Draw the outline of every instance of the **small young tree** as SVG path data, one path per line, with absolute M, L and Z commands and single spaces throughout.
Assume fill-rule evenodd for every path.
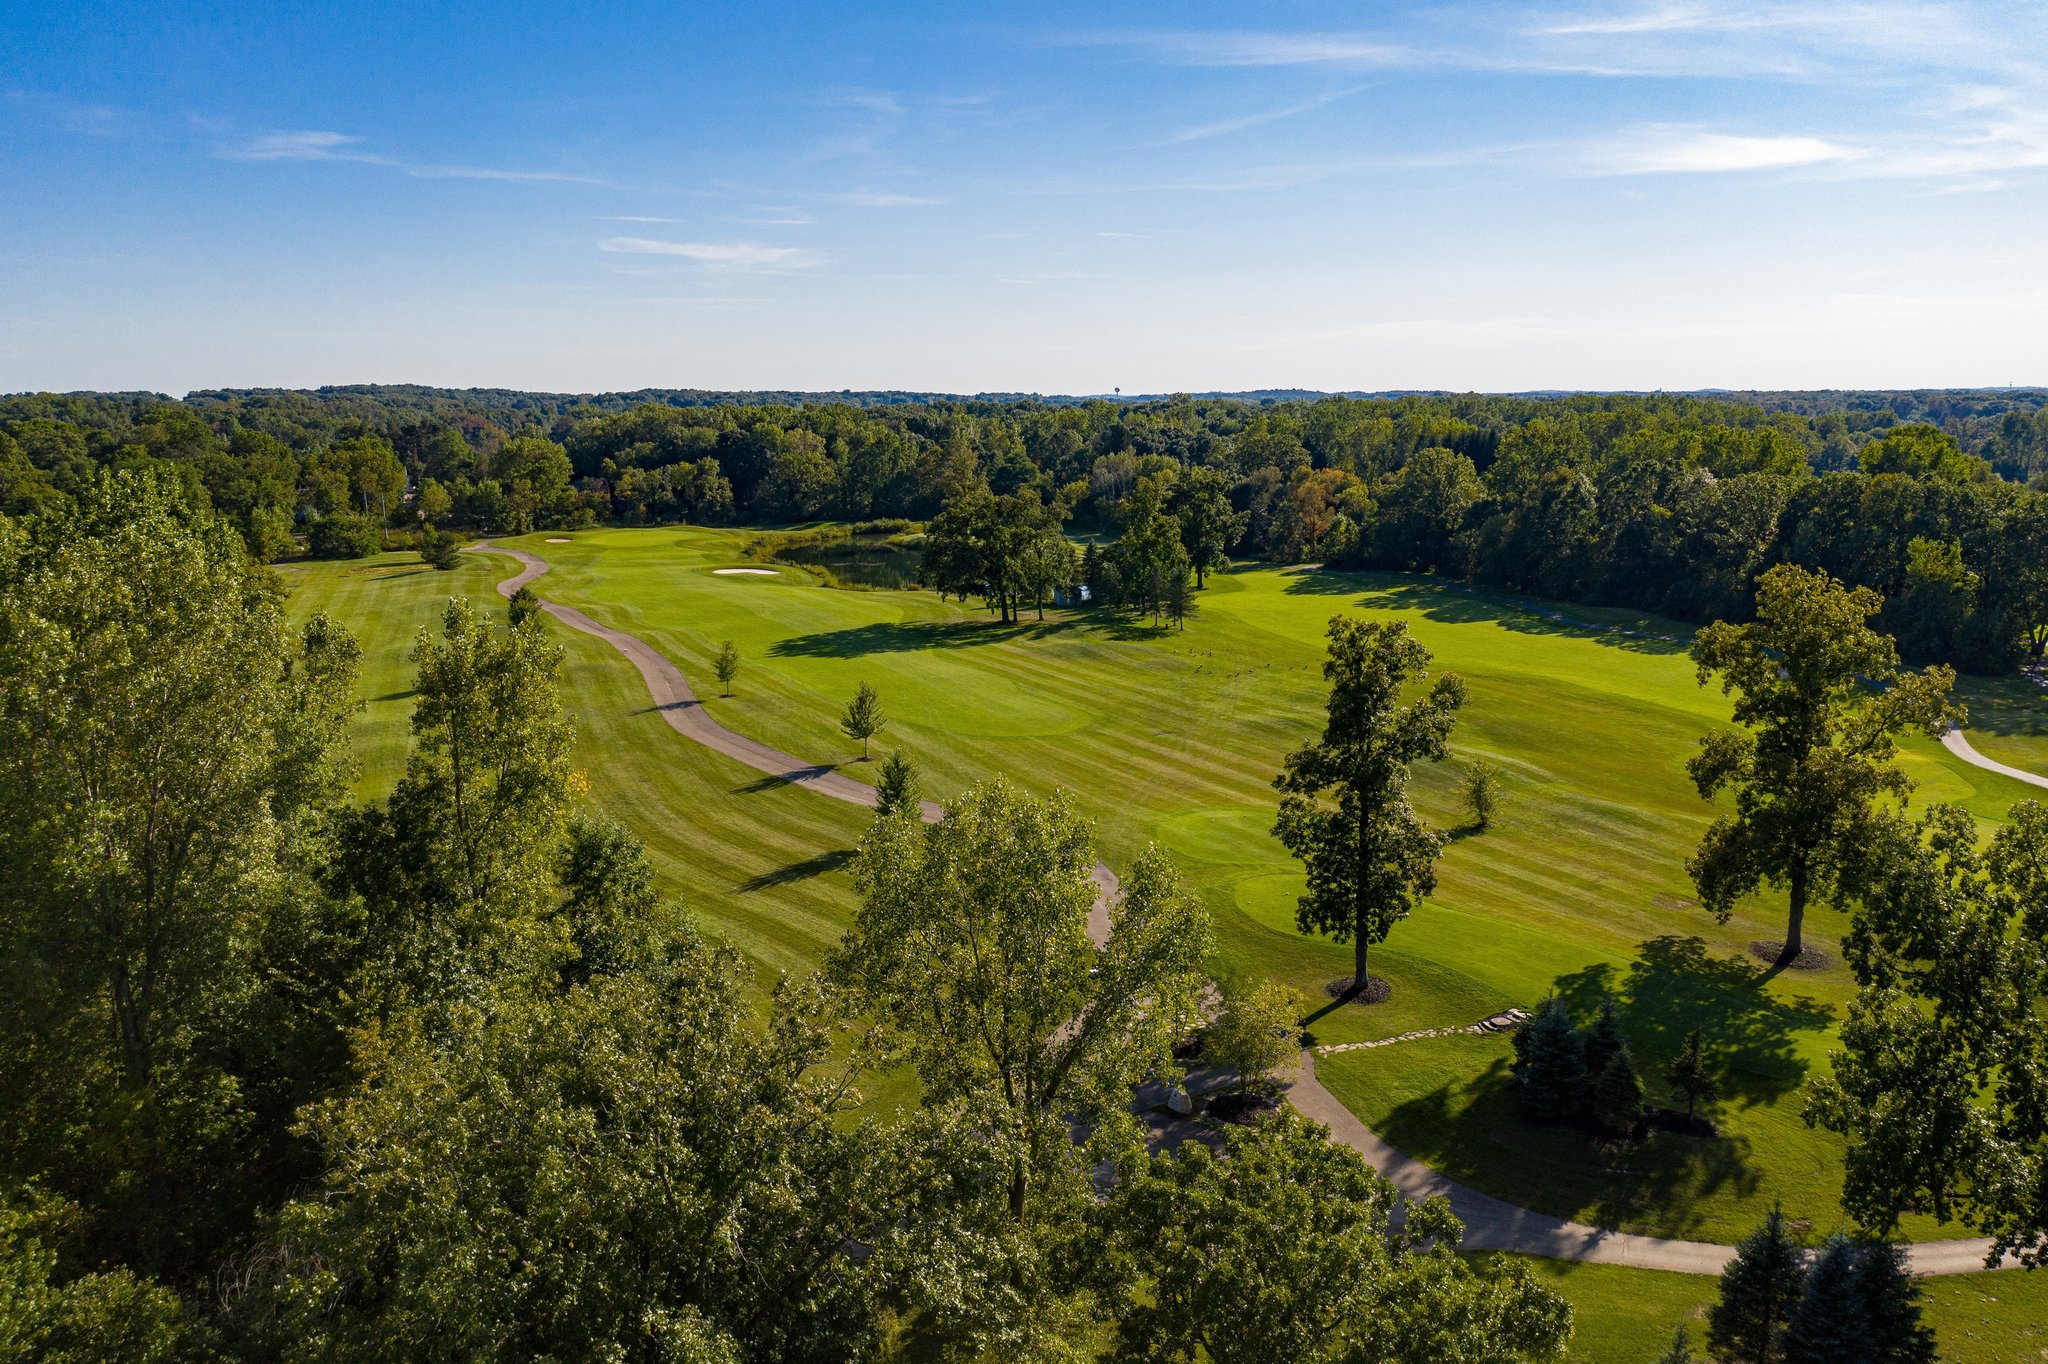
M 507 617 L 509 626 L 516 628 L 528 619 L 541 611 L 541 604 L 539 599 L 529 586 L 521 586 L 507 601 Z
M 864 680 L 859 683 L 856 695 L 849 704 L 841 720 L 841 728 L 850 737 L 863 743 L 862 761 L 869 761 L 870 755 L 869 740 L 886 726 L 886 719 L 880 707 L 877 692 Z
M 1643 1116 L 1645 1102 L 1644 1086 L 1629 1047 L 1624 1042 L 1608 1059 L 1593 1085 L 1590 1097 L 1595 1118 L 1607 1132 L 1618 1137 L 1629 1136 Z
M 1864 1323 L 1868 1364 L 1933 1364 L 1937 1357 L 1934 1334 L 1922 1321 L 1918 1284 L 1909 1272 L 1904 1248 L 1889 1241 L 1873 1241 L 1861 1246 L 1854 1294 L 1858 1318 Z
M 1700 1357 L 1692 1350 L 1689 1334 L 1686 1327 L 1682 1325 L 1676 1328 L 1671 1344 L 1659 1358 L 1656 1364 L 1700 1364 Z
M 1263 980 L 1249 983 L 1239 980 L 1222 983 L 1223 1012 L 1204 1034 L 1205 1057 L 1237 1072 L 1240 1093 L 1273 1088 L 1282 1070 L 1292 1070 L 1298 1063 L 1301 1048 L 1298 1023 L 1299 1003 L 1293 991 L 1278 982 Z
M 420 559 L 438 571 L 449 571 L 454 569 L 458 562 L 459 545 L 455 537 L 439 530 L 429 523 L 422 528 L 420 539 Z
M 900 750 L 891 753 L 878 772 L 876 809 L 879 816 L 888 816 L 903 810 L 916 810 L 920 804 L 919 782 L 914 765 Z
M 1464 804 L 1472 816 L 1474 825 L 1481 830 L 1488 828 L 1494 815 L 1505 799 L 1505 790 L 1498 765 L 1483 757 L 1474 761 L 1465 778 L 1462 792 Z
M 1167 614 L 1178 629 L 1183 629 L 1187 617 L 1195 613 L 1197 608 L 1193 593 L 1194 589 L 1188 571 L 1182 570 L 1168 577 L 1165 600 Z
M 1801 1296 L 1791 1313 L 1780 1343 L 1780 1357 L 1788 1364 L 1861 1364 L 1872 1357 L 1855 1290 L 1860 1271 L 1853 1245 L 1839 1233 L 1831 1237 L 1805 1277 Z
M 1551 996 L 1540 1005 L 1533 1018 L 1513 1035 L 1515 1057 L 1512 1067 L 1524 1113 L 1539 1120 L 1556 1121 L 1570 1117 L 1584 1107 L 1586 1086 L 1582 1037 L 1559 1000 Z
M 1710 1103 L 1718 1096 L 1718 1081 L 1711 1069 L 1706 1053 L 1702 1029 L 1695 1027 L 1689 1031 L 1679 1052 L 1667 1070 L 1666 1077 L 1674 1089 L 1685 1097 L 1687 1118 L 1692 1119 L 1700 1106 Z
M 1773 1364 L 1778 1358 L 1780 1332 L 1800 1298 L 1805 1276 L 1800 1251 L 1786 1231 L 1781 1209 L 1775 1205 L 1762 1226 L 1741 1242 L 1720 1280 L 1720 1300 L 1709 1310 L 1709 1346 L 1729 1364 Z
M 713 663 L 713 668 L 721 689 L 721 695 L 732 696 L 732 686 L 741 666 L 741 656 L 733 641 L 727 640 L 722 643 Z

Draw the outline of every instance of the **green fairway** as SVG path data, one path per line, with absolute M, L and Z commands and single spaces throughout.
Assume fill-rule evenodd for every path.
M 1578 1364 L 1652 1364 L 1667 1347 L 1677 1326 L 1686 1325 L 1696 1353 L 1705 1357 L 1706 1310 L 1717 1298 L 1716 1282 L 1707 1277 L 1528 1258 L 1539 1278 L 1573 1303 L 1575 1335 L 1567 1357 Z M 1955 1364 L 2019 1364 L 2048 1356 L 2048 1273 L 2007 1271 L 1922 1280 L 1924 1319 L 1935 1329 L 1941 1358 Z
M 1268 974 L 1318 1002 L 1323 984 L 1348 972 L 1350 949 L 1293 931 L 1299 869 L 1269 833 L 1279 759 L 1320 725 L 1322 628 L 1338 610 L 1400 619 L 1469 685 L 1451 763 L 1416 772 L 1415 797 L 1426 816 L 1457 829 L 1435 897 L 1373 954 L 1396 991 L 1388 1005 L 1330 1011 L 1312 1024 L 1317 1042 L 1334 1043 L 1461 1023 L 1556 992 L 1589 1009 L 1601 988 L 1614 991 L 1652 1082 L 1688 1026 L 1706 1026 L 1725 1071 L 1724 1140 L 1701 1152 L 1649 1147 L 1614 1174 L 1544 1133 L 1516 1135 L 1513 1159 L 1497 1158 L 1504 1042 L 1453 1038 L 1327 1058 L 1327 1081 L 1369 1124 L 1476 1185 L 1518 1201 L 1619 1226 L 1727 1239 L 1746 1231 L 1772 1198 L 1823 1229 L 1837 1220 L 1838 1146 L 1797 1121 L 1799 1082 L 1820 1063 L 1852 984 L 1843 968 L 1771 979 L 1745 948 L 1780 931 L 1776 905 L 1758 905 L 1722 927 L 1692 906 L 1683 863 L 1710 817 L 1683 772 L 1700 734 L 1728 713 L 1719 692 L 1698 687 L 1679 643 L 1568 627 L 1425 578 L 1250 569 L 1214 577 L 1185 633 L 1056 613 L 1009 627 L 925 592 L 827 590 L 795 564 L 768 575 L 717 575 L 740 565 L 746 532 L 675 528 L 579 532 L 566 544 L 513 540 L 555 566 L 536 589 L 653 643 L 710 696 L 710 656 L 730 637 L 745 659 L 733 696 L 706 703 L 725 725 L 786 750 L 869 776 L 836 720 L 861 680 L 875 685 L 891 721 L 875 751 L 907 750 L 940 798 L 997 771 L 1036 789 L 1067 786 L 1097 820 L 1104 854 L 1120 866 L 1154 840 L 1169 850 L 1216 918 L 1218 971 Z M 814 964 L 851 902 L 841 863 L 864 822 L 858 812 L 806 793 L 771 787 L 674 736 L 650 710 L 636 674 L 604 646 L 562 630 L 571 650 L 572 696 L 593 797 L 647 838 L 662 870 L 709 922 L 770 968 Z M 367 637 L 410 609 L 430 617 L 446 586 L 326 564 L 301 573 L 333 582 L 329 607 Z M 1916 740 L 1906 760 L 1925 797 L 1959 800 L 1988 823 L 2028 790 Z M 1484 754 L 1505 768 L 1511 801 L 1489 832 L 1463 830 L 1454 795 L 1463 762 Z M 1683 636 L 1683 625 L 1576 607 L 1572 615 Z M 1810 918 L 1812 939 L 1831 948 L 1841 918 L 1825 910 Z M 425 604 L 398 601 L 408 583 Z
M 662 879 L 711 929 L 743 949 L 764 973 L 810 970 L 845 928 L 852 899 L 841 868 L 868 822 L 860 810 L 777 783 L 676 736 L 653 708 L 638 675 L 608 645 L 550 623 L 551 632 L 566 648 L 563 695 L 577 730 L 576 763 L 588 779 L 591 801 L 642 836 Z M 494 614 L 503 610 L 493 584 L 505 575 L 505 559 L 465 554 L 456 572 L 435 574 L 396 554 L 358 564 L 320 563 L 289 569 L 295 618 L 323 609 L 354 632 L 365 648 L 361 692 L 368 705 L 355 733 L 368 794 L 385 792 L 403 767 L 409 731 L 411 666 L 406 660 L 417 627 L 437 620 L 450 592 L 463 592 Z

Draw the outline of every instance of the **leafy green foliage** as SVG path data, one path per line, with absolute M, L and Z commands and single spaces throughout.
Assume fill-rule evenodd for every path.
M 1630 1136 L 1645 1112 L 1645 1089 L 1630 1048 L 1624 1042 L 1608 1057 L 1591 1087 L 1590 1104 L 1594 1117 L 1609 1134 L 1618 1137 Z
M 1409 764 L 1421 758 L 1440 762 L 1465 689 L 1455 673 L 1438 676 L 1423 696 L 1405 705 L 1399 701 L 1405 686 L 1424 677 L 1432 656 L 1399 622 L 1370 622 L 1339 616 L 1331 619 L 1324 674 L 1331 686 L 1323 735 L 1290 755 L 1274 785 L 1283 793 L 1274 833 L 1306 867 L 1309 891 L 1299 900 L 1298 925 L 1302 932 L 1320 932 L 1354 944 L 1354 991 L 1366 988 L 1368 946 L 1380 940 L 1435 887 L 1435 865 L 1446 836 L 1424 825 L 1406 798 Z
M 1398 1195 L 1390 1183 L 1301 1117 L 1284 1111 L 1252 1129 L 1228 1132 L 1220 1159 L 1196 1140 L 1140 1163 L 1118 1184 L 1106 1213 L 1112 1253 L 1131 1287 L 1118 1302 L 1116 1360 L 1244 1362 L 1282 1359 L 1307 1363 L 1374 1360 L 1411 1364 L 1452 1360 L 1486 1364 L 1553 1356 L 1571 1333 L 1571 1309 L 1520 1266 L 1498 1261 L 1475 1267 L 1454 1253 L 1462 1229 L 1440 1199 L 1410 1208 L 1399 1231 L 1389 1224 Z
M 1301 1001 L 1288 986 L 1269 980 L 1232 979 L 1221 983 L 1222 1012 L 1203 1033 L 1203 1060 L 1235 1071 L 1240 1091 L 1265 1091 L 1276 1087 L 1282 1075 L 1298 1066 L 1301 1053 L 1300 1025 Z
M 887 722 L 874 689 L 864 680 L 859 683 L 856 695 L 848 705 L 841 719 L 840 727 L 847 736 L 861 742 L 863 746 L 862 760 L 866 761 L 870 756 L 869 741 L 886 726 Z
M 357 559 L 376 553 L 380 547 L 381 539 L 377 525 L 366 517 L 344 511 L 323 517 L 313 523 L 308 534 L 308 549 L 315 558 L 334 559 Z
M 1701 686 L 1715 675 L 1735 698 L 1734 718 L 1745 730 L 1713 732 L 1687 767 L 1704 800 L 1732 787 L 1736 812 L 1716 818 L 1688 867 L 1705 906 L 1725 921 L 1735 902 L 1765 883 L 1787 887 L 1790 905 L 1781 962 L 1795 961 L 1802 950 L 1803 913 L 1812 897 L 1832 898 L 1844 861 L 1860 848 L 1873 803 L 1883 796 L 1903 800 L 1911 785 L 1895 763 L 1898 736 L 1915 729 L 1936 737 L 1964 716 L 1949 697 L 1955 674 L 1946 667 L 1901 674 L 1893 642 L 1867 625 L 1881 604 L 1876 594 L 1791 565 L 1779 565 L 1760 579 L 1756 621 L 1744 624 L 1718 622 L 1700 631 L 1691 649 Z
M 349 636 L 316 618 L 296 640 L 286 630 L 277 581 L 249 562 L 237 532 L 157 475 L 105 474 L 77 502 L 0 528 L 0 969 L 6 982 L 0 1014 L 0 1175 L 38 1179 L 81 1206 L 94 1251 L 150 1268 L 193 1265 L 246 1216 L 267 1172 L 235 1168 L 260 1156 L 249 1109 L 266 1083 L 248 1029 L 262 1016 L 261 929 L 305 898 L 348 767 L 341 747 L 358 653 Z
M 1719 1083 L 1707 1055 L 1703 1030 L 1696 1026 L 1688 1031 L 1681 1048 L 1666 1070 L 1666 1078 L 1674 1090 L 1685 1097 L 1687 1117 L 1691 1118 L 1699 1107 L 1710 1104 L 1718 1097 Z
M 1506 798 L 1505 786 L 1499 765 L 1487 759 L 1475 759 L 1468 770 L 1461 789 L 1461 794 L 1465 807 L 1471 815 L 1474 826 L 1481 830 L 1489 828 L 1494 816 Z
M 2041 1178 L 2048 1142 L 2039 1089 L 2048 1051 L 2037 1016 L 2039 983 L 2048 978 L 2048 807 L 2029 800 L 2011 809 L 2008 823 L 1981 849 L 1974 819 L 1957 807 L 1933 806 L 1915 823 L 1895 815 L 1875 825 L 1858 873 L 1857 910 L 1845 948 L 1862 989 L 1850 1010 L 1829 1075 L 1814 1082 L 1808 1118 L 1850 1138 L 1843 1204 L 1873 1230 L 1888 1231 L 1907 1207 L 1965 1220 L 2036 1263 L 2048 1248 L 2048 1182 Z
M 1207 916 L 1180 889 L 1163 856 L 1148 852 L 1125 877 L 1100 951 L 1089 939 L 1088 924 L 1097 894 L 1089 829 L 1064 795 L 1034 800 L 997 778 L 967 791 L 935 826 L 904 818 L 878 819 L 864 839 L 854 874 L 863 902 L 833 969 L 868 1010 L 887 1022 L 903 1057 L 916 1068 L 927 1105 L 973 1129 L 1002 1174 L 980 1206 L 986 1253 L 940 1314 L 970 1339 L 1011 1356 L 1043 1351 L 1070 1333 L 1075 1255 L 1064 1244 L 1082 1233 L 1094 1162 L 1138 1152 L 1138 1131 L 1129 1108 L 1129 1091 L 1150 1071 L 1172 1074 L 1171 1045 L 1190 1026 L 1208 938 Z M 1077 1146 L 1074 1124 L 1089 1133 Z
M 732 640 L 726 640 L 720 646 L 712 664 L 723 695 L 730 696 L 732 685 L 738 674 L 741 664 L 741 655 Z

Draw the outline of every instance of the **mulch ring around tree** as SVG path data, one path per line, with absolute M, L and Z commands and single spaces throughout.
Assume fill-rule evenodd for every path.
M 1788 964 L 1788 969 L 1804 971 L 1815 971 L 1824 969 L 1834 964 L 1833 955 L 1819 948 L 1808 947 L 1803 949 L 1796 959 Z M 1785 944 L 1781 941 L 1754 941 L 1749 944 L 1749 951 L 1756 958 L 1768 964 L 1776 965 Z
M 1391 985 L 1385 978 L 1369 975 L 1364 991 L 1355 994 L 1351 993 L 1355 977 L 1342 977 L 1327 983 L 1324 992 L 1332 998 L 1348 1003 L 1371 1005 L 1385 1002 L 1391 995 Z

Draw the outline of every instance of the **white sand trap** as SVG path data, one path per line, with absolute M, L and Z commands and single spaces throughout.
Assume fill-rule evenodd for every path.
M 548 537 L 544 542 L 551 544 L 560 544 L 573 543 L 569 537 Z
M 731 575 L 754 575 L 777 576 L 779 571 L 765 568 L 757 568 L 743 567 L 741 568 L 723 568 L 713 570 L 714 575 L 726 576 Z

